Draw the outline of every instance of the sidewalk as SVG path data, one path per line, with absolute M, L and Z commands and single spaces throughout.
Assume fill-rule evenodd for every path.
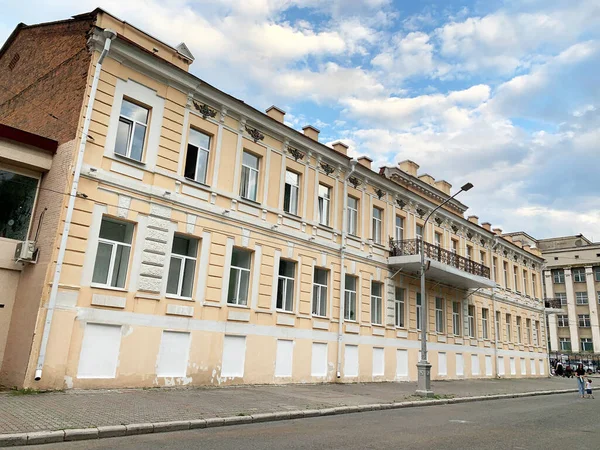
M 22 395 L 0 392 L 0 434 L 7 434 L 141 423 L 150 423 L 251 415 L 260 413 L 323 409 L 335 407 L 390 403 L 411 400 L 416 388 L 416 383 L 398 383 L 334 384 L 312 385 L 253 386 L 218 388 L 186 388 L 131 390 L 75 391 Z M 435 394 L 444 397 L 466 397 L 499 394 L 508 394 L 576 388 L 576 381 L 559 378 L 542 379 L 438 381 L 432 383 Z

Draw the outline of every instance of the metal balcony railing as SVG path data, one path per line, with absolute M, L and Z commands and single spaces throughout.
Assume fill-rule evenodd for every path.
M 463 271 L 471 274 L 481 276 L 490 279 L 490 268 L 435 245 L 425 242 L 420 239 L 412 239 L 399 241 L 390 238 L 390 256 L 395 256 L 418 255 L 421 251 L 421 247 L 423 247 L 425 257 L 431 260 L 435 260 Z
M 561 300 L 560 298 L 545 298 L 544 300 L 545 308 L 555 309 L 559 309 L 562 307 Z

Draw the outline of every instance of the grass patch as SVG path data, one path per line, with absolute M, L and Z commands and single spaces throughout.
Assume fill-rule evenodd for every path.
M 30 395 L 36 395 L 44 392 L 39 390 L 30 388 L 24 388 L 22 389 L 14 389 L 10 391 L 11 395 L 17 396 Z

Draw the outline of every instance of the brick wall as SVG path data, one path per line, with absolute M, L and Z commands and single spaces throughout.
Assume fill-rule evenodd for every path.
M 87 34 L 93 24 L 93 20 L 88 18 L 21 28 L 0 55 L 0 122 L 18 128 L 56 140 L 61 144 L 75 138 L 83 102 L 91 56 L 86 46 Z

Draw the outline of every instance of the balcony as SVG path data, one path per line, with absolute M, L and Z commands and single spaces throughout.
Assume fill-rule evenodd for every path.
M 546 313 L 551 313 L 562 312 L 562 308 L 563 306 L 561 303 L 561 299 L 559 298 L 545 298 L 544 301 L 545 309 Z
M 390 239 L 390 251 L 389 264 L 397 269 L 401 269 L 409 272 L 420 273 L 420 255 L 423 248 L 425 260 L 430 264 L 426 275 L 427 279 L 464 289 L 491 288 L 496 285 L 490 278 L 490 268 L 437 246 L 418 239 L 405 240 L 399 241 Z

